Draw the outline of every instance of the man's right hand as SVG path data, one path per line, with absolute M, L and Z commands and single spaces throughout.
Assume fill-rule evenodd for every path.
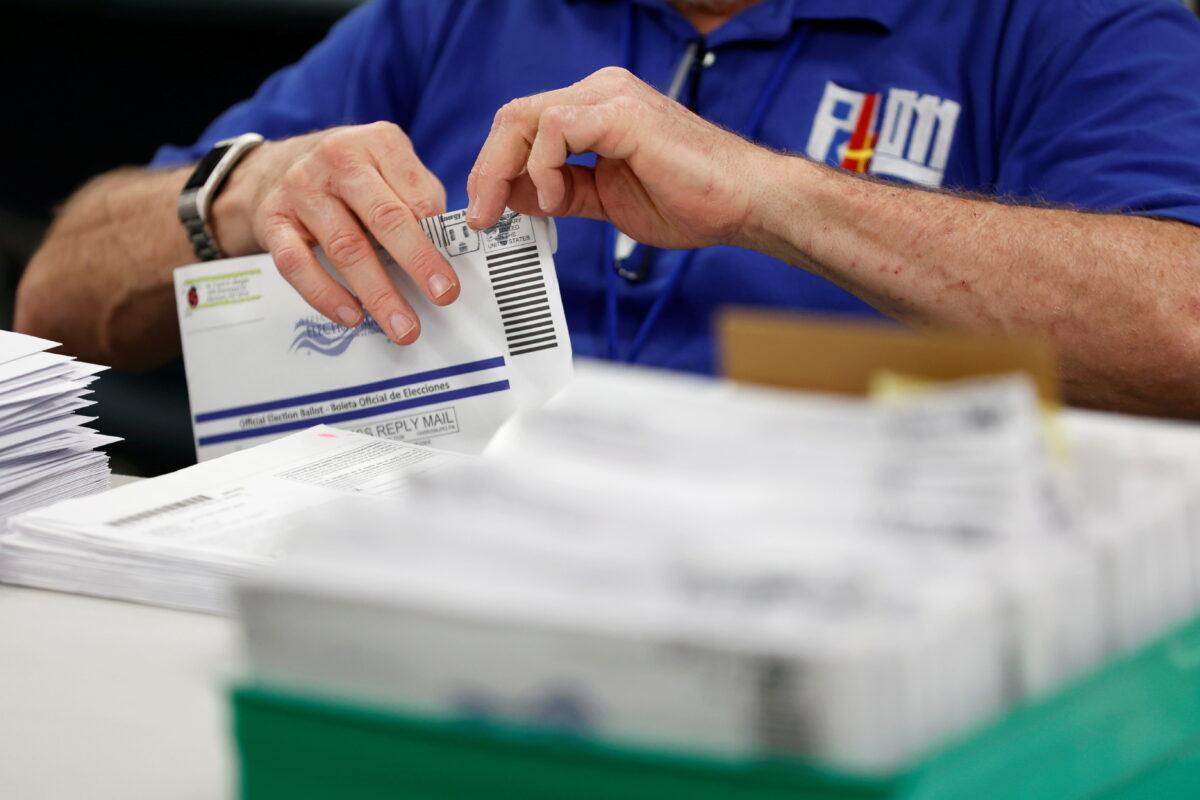
M 229 256 L 268 251 L 284 278 L 319 312 L 339 325 L 354 326 L 363 321 L 363 306 L 397 344 L 410 344 L 418 337 L 421 325 L 416 314 L 386 273 L 367 235 L 368 231 L 436 305 L 447 305 L 457 298 L 461 287 L 454 271 L 424 233 L 417 220 L 445 211 L 445 191 L 441 183 L 418 159 L 407 136 L 394 124 L 381 122 L 360 126 L 343 127 L 260 145 L 238 165 L 213 207 L 213 225 L 218 243 Z M 333 279 L 319 263 L 312 249 L 319 245 L 331 263 L 346 280 L 354 294 Z

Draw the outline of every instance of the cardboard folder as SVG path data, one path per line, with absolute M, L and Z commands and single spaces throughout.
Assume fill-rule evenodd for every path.
M 1023 372 L 1033 380 L 1043 401 L 1056 404 L 1061 400 L 1053 352 L 1046 343 L 1030 338 L 1009 338 L 946 330 L 917 331 L 883 321 L 865 321 L 801 315 L 796 313 L 730 308 L 720 314 L 717 322 L 721 374 L 735 380 L 783 387 L 846 394 L 866 394 L 874 377 L 886 371 L 917 379 L 941 381 Z

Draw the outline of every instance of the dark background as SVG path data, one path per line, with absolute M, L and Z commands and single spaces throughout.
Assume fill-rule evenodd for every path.
M 12 297 L 22 269 L 39 242 L 55 208 L 90 177 L 119 166 L 145 164 L 160 144 L 193 142 L 208 122 L 233 103 L 251 94 L 267 75 L 301 57 L 355 1 L 351 0 L 26 0 L 0 2 L 0 123 L 3 146 L 0 150 L 0 328 L 12 329 Z M 152 475 L 194 462 L 182 363 L 177 362 L 144 375 L 107 371 L 95 385 L 97 425 L 106 434 L 126 437 L 126 442 L 109 448 L 115 471 Z

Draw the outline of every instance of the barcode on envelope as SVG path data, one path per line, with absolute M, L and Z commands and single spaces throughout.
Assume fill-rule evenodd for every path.
M 489 275 L 500 313 L 510 357 L 558 347 L 546 286 L 536 244 L 523 247 L 488 255 L 487 260 Z
M 109 520 L 106 524 L 113 527 L 121 527 L 135 524 L 167 514 L 180 509 L 211 501 L 213 498 L 206 495 L 201 494 L 129 515 Z

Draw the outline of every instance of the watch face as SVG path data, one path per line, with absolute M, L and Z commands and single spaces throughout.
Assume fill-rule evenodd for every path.
M 212 148 L 194 171 L 185 186 L 185 190 L 198 189 L 203 186 L 217 165 L 232 145 L 225 145 Z

